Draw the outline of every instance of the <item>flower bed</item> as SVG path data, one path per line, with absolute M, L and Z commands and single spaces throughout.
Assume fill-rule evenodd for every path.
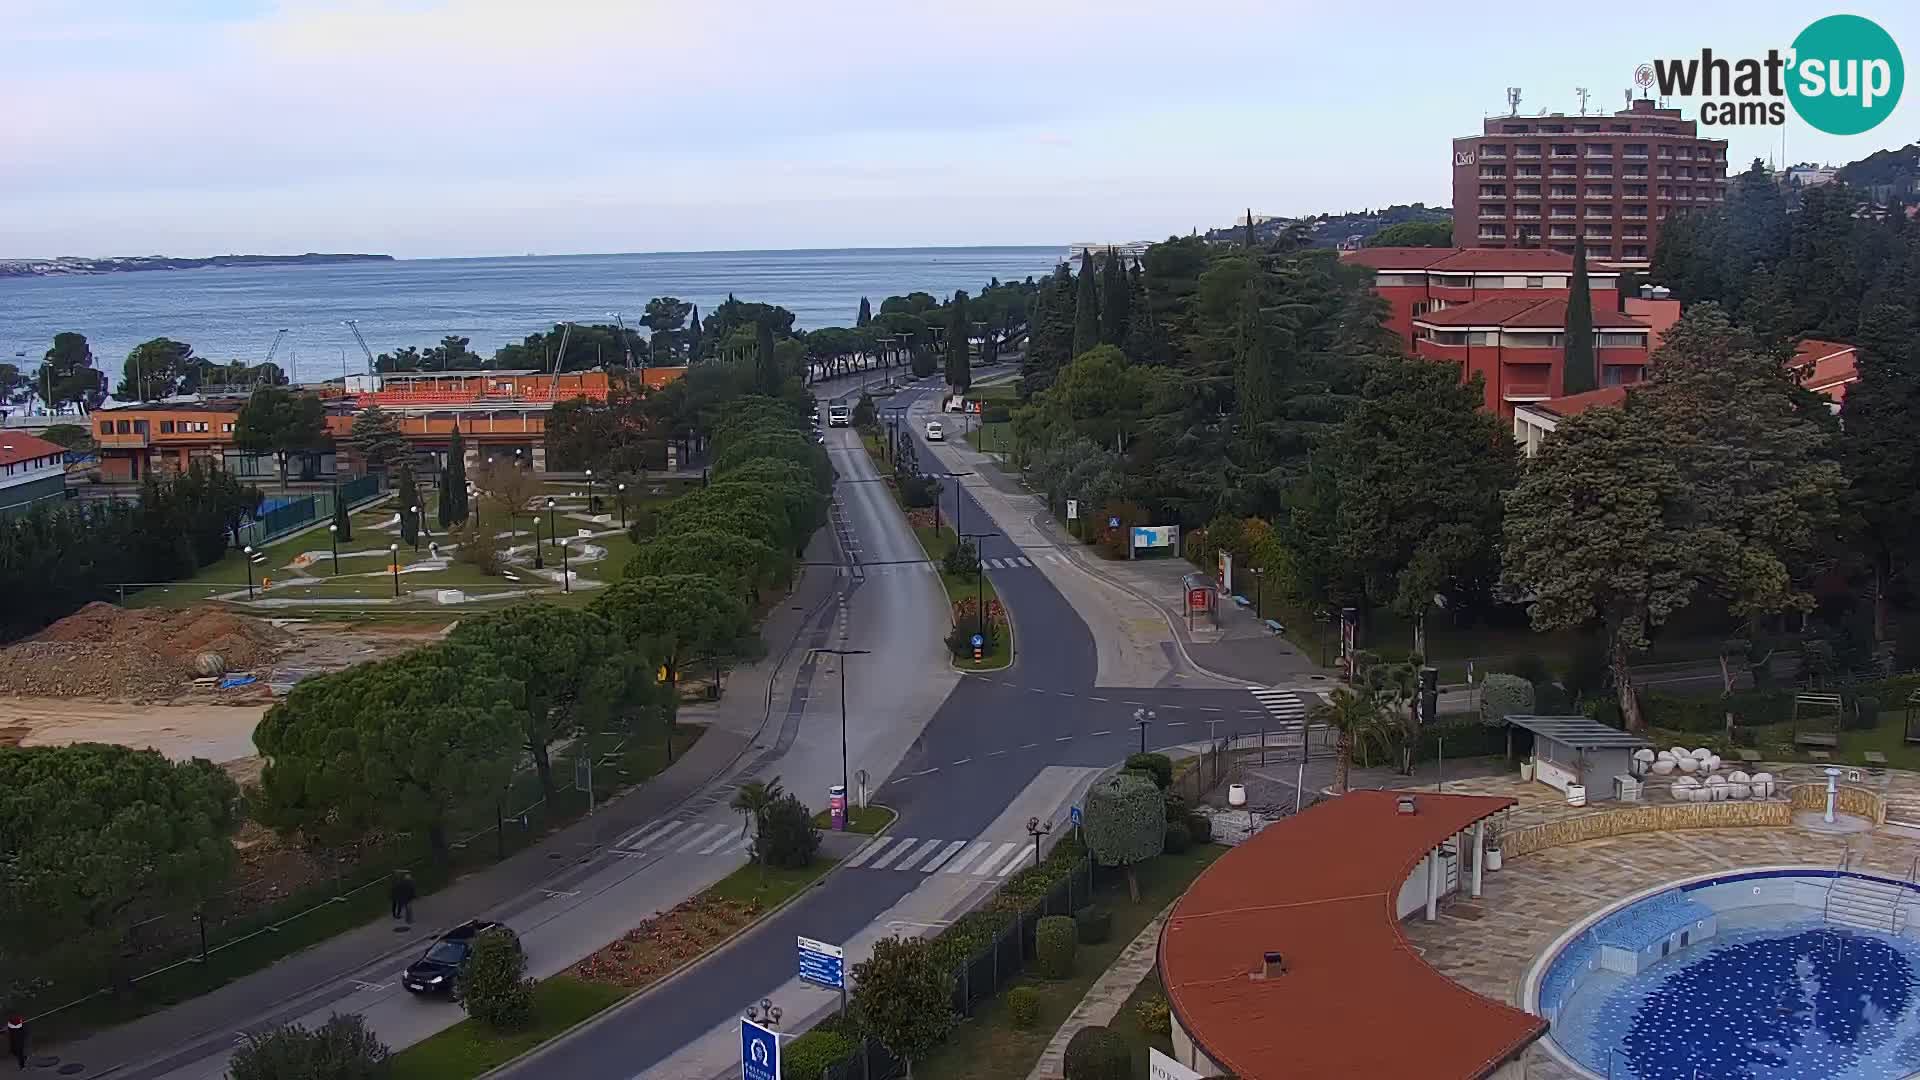
M 953 603 L 953 623 L 958 626 L 976 626 L 978 608 L 976 598 L 967 597 Z M 987 621 L 993 625 L 1003 627 L 1008 625 L 1007 612 L 996 597 L 987 601 L 986 610 Z
M 644 921 L 618 939 L 576 964 L 572 973 L 583 980 L 633 989 L 643 988 L 710 949 L 758 917 L 762 908 L 758 900 L 737 901 L 700 895 L 682 902 L 666 913 Z

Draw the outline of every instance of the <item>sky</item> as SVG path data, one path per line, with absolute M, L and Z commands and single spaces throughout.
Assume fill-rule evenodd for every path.
M 1920 4 L 1877 2 L 1830 10 L 1778 2 L 1541 6 L 1209 0 L 975 0 L 962 6 L 897 0 L 680 0 L 0 0 L 0 257 L 368 251 L 406 258 L 601 252 L 1130 241 L 1226 224 L 1245 210 L 1287 215 L 1450 200 L 1450 142 L 1505 108 L 1505 87 L 1522 87 L 1522 111 L 1578 110 L 1577 85 L 1592 89 L 1591 108 L 1618 109 L 1636 65 L 1658 56 L 1753 55 L 1788 44 L 1811 19 L 1843 9 L 1875 19 L 1920 62 Z M 1908 90 L 1893 117 L 1863 136 L 1831 137 L 1790 121 L 1786 157 L 1840 163 L 1920 138 L 1920 90 Z M 1734 164 L 1781 153 L 1779 128 L 1725 128 Z

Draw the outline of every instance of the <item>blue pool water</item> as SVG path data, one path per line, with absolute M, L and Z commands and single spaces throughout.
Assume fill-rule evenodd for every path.
M 1670 915 L 1704 893 L 1675 890 L 1648 898 L 1601 919 L 1568 942 L 1548 965 L 1540 984 L 1540 1009 L 1552 1018 L 1551 1036 L 1561 1051 L 1599 1076 L 1622 1080 L 1899 1080 L 1920 1072 L 1920 939 L 1828 925 L 1817 910 L 1787 902 L 1734 907 L 1708 900 L 1699 913 L 1719 912 L 1720 932 L 1630 975 L 1597 969 L 1600 938 L 1619 938 L 1623 929 L 1662 923 L 1678 927 Z M 1633 934 L 1627 949 L 1659 942 Z

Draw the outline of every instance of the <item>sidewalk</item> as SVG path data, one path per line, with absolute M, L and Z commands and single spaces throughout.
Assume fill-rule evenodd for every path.
M 312 1010 L 314 998 L 369 968 L 423 948 L 438 928 L 485 913 L 525 906 L 556 878 L 576 871 L 610 842 L 702 793 L 750 750 L 766 724 L 779 688 L 791 685 L 798 668 L 794 644 L 821 616 L 839 590 L 837 575 L 828 567 L 802 572 L 790 596 L 770 612 L 760 631 L 769 655 L 733 672 L 720 702 L 682 708 L 679 721 L 707 725 L 704 735 L 681 759 L 641 785 L 501 863 L 468 874 L 446 888 L 416 901 L 416 924 L 402 933 L 384 919 L 355 928 L 203 995 L 75 1042 L 44 1047 L 61 1058 L 61 1071 L 80 1065 L 71 1075 L 95 1076 L 170 1055 L 211 1037 L 230 1045 L 235 1031 L 271 1024 Z M 832 540 L 824 530 L 814 538 L 809 557 L 833 558 Z

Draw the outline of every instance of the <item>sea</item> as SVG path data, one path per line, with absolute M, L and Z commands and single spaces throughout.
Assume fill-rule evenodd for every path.
M 648 298 L 674 295 L 708 313 L 728 296 L 785 306 L 802 329 L 854 325 L 863 295 L 877 312 L 885 297 L 921 291 L 944 297 L 961 288 L 976 292 L 993 278 L 1007 281 L 1048 274 L 1064 257 L 1065 245 L 1044 246 L 753 251 L 505 257 L 129 272 L 96 275 L 0 278 L 0 362 L 35 368 L 57 332 L 76 331 L 87 336 L 98 366 L 116 378 L 129 351 L 141 342 L 164 336 L 192 345 L 196 354 L 216 361 L 265 359 L 280 329 L 289 330 L 274 359 L 297 381 L 317 381 L 366 371 L 366 360 L 345 321 L 354 320 L 375 355 L 409 345 L 427 348 L 447 335 L 465 336 L 482 356 L 561 322 L 612 324 L 617 311 L 629 327 L 637 327 Z

